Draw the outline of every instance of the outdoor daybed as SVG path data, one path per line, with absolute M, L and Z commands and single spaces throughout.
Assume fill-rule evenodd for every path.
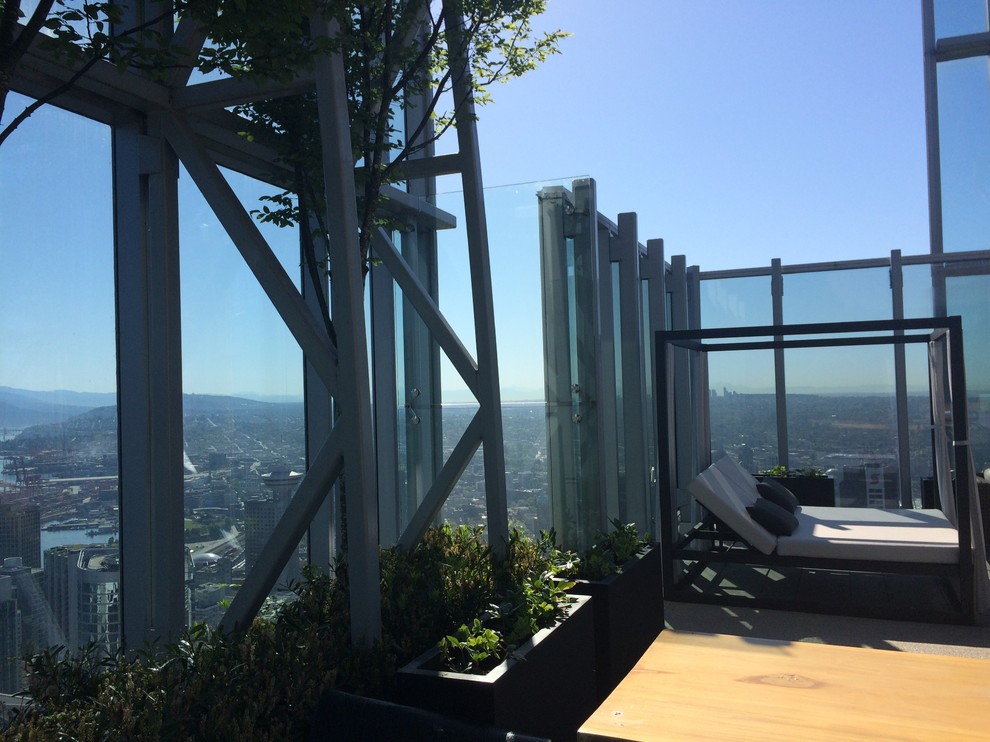
M 660 331 L 656 335 L 656 375 L 659 457 L 665 480 L 659 488 L 665 599 L 756 605 L 781 602 L 816 611 L 878 616 L 889 609 L 882 601 L 865 599 L 875 582 L 871 575 L 937 576 L 917 583 L 949 586 L 948 604 L 932 593 L 902 592 L 905 580 L 882 580 L 884 587 L 893 585 L 899 604 L 897 617 L 976 622 L 979 613 L 990 611 L 990 593 L 970 442 L 961 318 L 950 317 Z M 799 349 L 892 347 L 897 366 L 909 344 L 927 349 L 934 489 L 939 509 L 910 509 L 909 454 L 899 452 L 902 509 L 809 507 L 790 499 L 784 525 L 768 509 L 754 477 L 728 457 L 697 473 L 712 449 L 708 369 L 711 354 L 760 351 L 774 353 L 777 423 L 785 435 L 778 445 L 786 445 L 786 391 L 783 367 L 786 354 Z M 769 583 L 763 579 L 756 590 L 727 589 L 716 595 L 705 591 L 698 577 L 720 578 L 725 572 L 705 572 L 709 564 L 730 563 L 772 567 L 773 589 L 757 595 Z M 830 589 L 832 601 L 823 607 L 820 590 L 824 583 L 865 586 L 858 601 L 848 589 Z M 899 401 L 906 398 L 906 371 L 900 371 L 895 384 Z M 897 426 L 906 441 L 908 420 L 898 401 Z M 792 575 L 799 587 L 795 601 L 786 589 Z M 707 512 L 699 519 L 692 498 Z M 756 571 L 734 573 L 745 580 Z
M 966 621 L 972 618 L 972 592 L 961 570 L 959 532 L 942 511 L 933 509 L 890 509 L 798 506 L 793 514 L 798 526 L 788 535 L 776 535 L 754 519 L 749 510 L 762 499 L 758 481 L 729 456 L 724 456 L 698 475 L 686 488 L 710 514 L 686 534 L 673 548 L 672 559 L 691 563 L 691 567 L 675 587 L 684 587 L 704 568 L 714 562 L 734 562 L 755 565 L 827 569 L 855 572 L 899 573 L 942 576 L 961 579 L 955 605 Z
M 758 481 L 729 456 L 724 456 L 699 475 L 688 487 L 688 491 L 706 508 L 755 549 L 768 555 L 850 560 L 862 560 L 954 565 L 958 563 L 959 545 L 958 532 L 941 510 L 929 510 L 798 506 L 794 514 L 798 525 L 790 535 L 775 535 L 753 519 L 746 509 L 759 501 Z

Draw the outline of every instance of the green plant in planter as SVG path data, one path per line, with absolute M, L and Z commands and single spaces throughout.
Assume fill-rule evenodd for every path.
M 639 532 L 634 523 L 623 524 L 619 519 L 612 519 L 613 530 L 605 534 L 600 534 L 585 555 L 577 563 L 575 568 L 566 573 L 578 579 L 599 580 L 611 574 L 621 572 L 622 566 L 633 557 L 645 551 L 651 544 L 650 540 Z
M 453 635 L 449 635 L 440 640 L 439 647 L 446 667 L 456 672 L 467 673 L 487 670 L 493 663 L 495 658 L 502 654 L 502 641 L 498 633 L 484 625 L 480 618 L 475 618 L 471 625 L 461 625 Z
M 491 566 L 490 602 L 469 621 L 461 624 L 438 643 L 443 668 L 461 672 L 485 672 L 511 654 L 513 650 L 540 630 L 552 626 L 564 616 L 566 605 L 571 601 L 567 591 L 574 584 L 558 577 L 561 572 L 574 562 L 574 554 L 556 548 L 554 533 L 542 532 L 537 540 L 530 539 L 519 530 L 510 533 L 506 559 L 500 563 L 492 562 L 485 546 L 484 550 L 489 558 L 484 563 Z M 480 541 L 480 529 L 467 536 Z
M 386 549 L 381 552 L 383 641 L 368 648 L 351 642 L 346 558 L 331 566 L 331 574 L 308 568 L 303 582 L 295 586 L 296 599 L 270 606 L 242 635 L 228 635 L 203 625 L 194 626 L 174 645 L 147 648 L 139 658 L 105 657 L 92 650 L 76 656 L 50 650 L 27 660 L 30 705 L 3 729 L 4 740 L 75 739 L 83 741 L 113 739 L 233 739 L 276 740 L 309 738 L 309 721 L 322 691 L 333 688 L 387 699 L 394 694 L 396 670 L 447 636 L 455 669 L 500 661 L 531 631 L 554 623 L 564 612 L 565 586 L 553 578 L 572 557 L 554 547 L 549 533 L 535 541 L 512 533 L 506 559 L 496 563 L 483 537 L 483 529 L 445 526 L 431 528 L 419 545 L 410 550 Z

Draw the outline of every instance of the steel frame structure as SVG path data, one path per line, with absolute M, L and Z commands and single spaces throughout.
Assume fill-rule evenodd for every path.
M 286 512 L 221 622 L 229 630 L 250 623 L 301 538 L 309 532 L 311 562 L 326 565 L 337 548 L 338 510 L 330 493 L 346 465 L 352 634 L 357 641 L 370 641 L 380 634 L 378 551 L 380 542 L 413 545 L 436 514 L 479 445 L 484 445 L 489 538 L 497 554 L 508 539 L 501 415 L 484 197 L 469 63 L 465 57 L 452 59 L 459 152 L 435 158 L 431 150 L 408 166 L 409 192 L 389 188 L 389 206 L 415 227 L 417 242 L 398 250 L 384 231 L 376 236 L 374 250 L 389 274 L 372 278 L 375 319 L 374 392 L 370 380 L 361 267 L 358 261 L 356 203 L 343 61 L 339 54 L 318 58 L 314 74 L 280 85 L 225 79 L 189 84 L 189 68 L 173 72 L 165 82 L 155 82 L 136 70 L 117 71 L 110 63 L 97 63 L 53 104 L 112 127 L 118 378 L 122 628 L 124 644 L 133 650 L 150 641 L 175 639 L 185 626 L 182 595 L 184 581 L 181 358 L 177 176 L 182 162 L 305 355 L 305 384 L 308 469 Z M 289 182 L 271 151 L 238 135 L 241 120 L 227 109 L 236 104 L 315 90 L 317 94 L 329 223 L 338 239 L 326 246 L 335 266 L 332 290 L 304 276 L 298 291 L 220 171 L 221 166 L 266 182 Z M 395 410 L 385 390 L 394 386 L 395 352 L 377 334 L 386 338 L 393 281 L 426 327 L 415 336 L 417 387 L 434 417 L 417 450 L 425 465 L 404 531 L 393 516 L 380 531 L 380 511 L 395 516 L 396 485 L 385 476 L 394 469 L 397 419 L 393 411 L 372 420 L 372 394 L 379 410 Z M 436 298 L 436 253 L 429 248 L 431 230 L 453 226 L 453 219 L 430 204 L 433 177 L 459 173 L 463 183 L 478 357 L 475 361 L 438 310 Z M 479 401 L 479 412 L 444 465 L 439 441 L 437 346 L 445 352 Z M 34 43 L 12 80 L 11 90 L 36 99 L 70 79 L 74 71 Z M 206 40 L 202 27 L 182 18 L 171 37 L 173 48 L 196 54 Z M 125 25 L 161 10 L 153 0 L 128 3 Z M 332 343 L 319 312 L 318 292 L 328 295 L 338 343 Z M 321 19 L 312 19 L 317 32 L 331 38 L 338 29 Z M 173 19 L 163 18 L 159 31 L 171 35 Z

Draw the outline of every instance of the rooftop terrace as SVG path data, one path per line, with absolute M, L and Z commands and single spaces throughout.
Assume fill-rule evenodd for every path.
M 635 523 L 655 541 L 667 545 L 706 513 L 684 494 L 690 480 L 723 453 L 754 474 L 769 469 L 821 469 L 833 482 L 833 502 L 916 508 L 953 489 L 951 467 L 938 457 L 965 444 L 973 476 L 990 466 L 990 264 L 986 98 L 990 29 L 982 0 L 972 16 L 941 0 L 921 0 L 930 230 L 917 245 L 843 261 L 810 254 L 807 262 L 719 270 L 640 230 L 636 213 L 602 214 L 598 184 L 590 176 L 483 189 L 484 140 L 479 141 L 466 49 L 450 48 L 455 150 L 438 154 L 416 117 L 430 102 L 431 90 L 406 89 L 388 124 L 420 140 L 401 178 L 385 186 L 384 227 L 360 232 L 356 210 L 368 162 L 352 154 L 346 60 L 339 54 L 319 53 L 287 79 L 191 73 L 197 50 L 211 43 L 209 19 L 165 16 L 150 24 L 180 64 L 165 75 L 95 57 L 85 74 L 36 38 L 12 71 L 11 91 L 31 102 L 66 84 L 33 147 L 55 153 L 30 186 L 37 210 L 8 209 L 3 221 L 42 228 L 49 199 L 73 217 L 50 241 L 97 245 L 64 270 L 72 286 L 55 282 L 42 243 L 1 247 L 27 269 L 45 339 L 58 348 L 65 386 L 84 385 L 60 397 L 60 409 L 76 411 L 20 438 L 28 423 L 0 424 L 5 498 L 40 502 L 65 519 L 110 476 L 120 487 L 107 517 L 118 518 L 120 602 L 122 643 L 129 648 L 176 639 L 192 621 L 197 589 L 209 590 L 210 621 L 235 632 L 250 624 L 293 561 L 328 568 L 346 541 L 353 589 L 348 614 L 355 644 L 373 642 L 381 633 L 379 547 L 412 548 L 438 520 L 484 525 L 498 555 L 512 527 L 554 530 L 565 547 L 584 549 L 613 522 Z M 666 603 L 666 624 L 675 629 L 981 657 L 990 657 L 987 628 L 899 622 L 918 606 L 940 613 L 945 594 L 925 577 L 734 566 L 702 570 L 695 588 L 721 607 Z M 946 432 L 930 402 L 931 366 L 924 348 L 752 348 L 727 359 L 677 360 L 667 388 L 661 386 L 654 333 L 661 331 L 960 316 L 964 335 L 967 430 Z M 317 235 L 255 219 L 277 189 L 299 208 L 297 175 L 265 140 L 243 136 L 250 112 L 299 96 L 312 106 L 321 224 Z M 243 507 L 276 472 L 293 472 L 283 484 L 293 491 L 263 543 L 246 544 Z M 22 309 L 0 298 L 0 372 L 30 373 L 41 339 L 15 322 Z M 211 394 L 183 395 L 183 385 L 194 372 L 235 397 L 261 378 L 268 398 L 218 403 Z M 225 579 L 198 580 L 188 546 L 215 545 Z M 81 149 L 97 152 L 101 169 L 67 179 L 58 161 Z M 156 16 L 156 4 L 139 0 L 127 4 L 127 22 Z M 667 392 L 678 408 L 668 427 L 654 413 Z M 328 41 L 341 29 L 313 18 L 312 34 Z M 796 598 L 811 612 L 777 612 L 781 597 Z M 39 402 L 14 389 L 18 414 Z M 95 379 L 110 379 L 111 395 L 90 394 Z M 443 15 L 420 19 L 446 30 L 454 4 Z M 855 606 L 884 620 L 837 616 Z M 662 494 L 673 503 L 673 520 L 665 526 Z M 509 410 L 514 401 L 530 402 L 537 414 Z M 79 493 L 52 490 L 66 480 L 79 483 Z M 80 359 L 113 358 L 104 370 Z M 98 205 L 87 201 L 90 190 L 108 193 Z

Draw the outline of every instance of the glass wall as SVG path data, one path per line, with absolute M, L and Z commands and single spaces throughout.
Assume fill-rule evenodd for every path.
M 788 349 L 783 352 L 786 384 L 787 464 L 791 470 L 826 472 L 835 480 L 840 504 L 866 504 L 862 497 L 844 494 L 846 489 L 861 490 L 868 470 L 882 469 L 892 505 L 897 503 L 898 484 L 894 354 L 892 347 L 866 348 L 862 347 Z M 788 273 L 783 279 L 782 311 L 785 324 L 891 319 L 893 310 L 889 267 L 819 272 Z
M 711 453 L 713 462 L 727 452 L 750 472 L 755 473 L 776 466 L 778 457 L 774 359 L 773 351 L 752 350 L 708 353 L 708 398 L 710 415 Z
M 74 650 L 92 638 L 107 652 L 115 650 L 120 642 L 117 433 L 113 226 L 110 132 L 107 127 L 51 107 L 43 107 L 0 147 L 0 395 L 0 566 L 0 693 L 21 690 L 21 655 L 37 648 L 60 644 Z M 29 101 L 13 93 L 7 100 L 5 123 Z
M 947 314 L 960 315 L 963 320 L 964 347 L 966 360 L 966 378 L 969 409 L 970 438 L 975 467 L 981 472 L 990 467 L 990 272 L 981 275 L 955 276 L 947 278 Z
M 988 31 L 988 13 L 986 0 L 935 0 L 934 4 L 935 20 L 935 30 L 938 37 L 942 38 L 966 35 Z
M 947 252 L 990 249 L 990 68 L 987 55 L 938 63 L 937 71 L 938 80 L 939 142 L 941 178 L 943 249 Z
M 491 188 L 485 190 L 502 406 L 507 497 L 510 527 L 517 526 L 532 533 L 550 527 L 547 476 L 547 422 L 545 404 L 539 237 L 539 204 L 537 196 L 541 189 L 556 184 L 539 182 Z M 458 229 L 437 232 L 439 264 L 439 306 L 471 354 L 476 357 L 473 302 L 470 282 L 464 279 L 470 275 L 464 225 L 463 195 L 458 192 L 437 196 L 437 207 L 456 216 Z M 444 460 L 479 407 L 457 372 L 442 355 L 442 375 Z M 480 447 L 444 506 L 443 518 L 476 525 L 484 522 L 485 486 L 483 451 Z
M 897 507 L 899 498 L 898 453 L 897 447 L 898 429 L 893 348 L 889 346 L 867 347 L 786 349 L 788 467 L 797 470 L 813 469 L 826 473 L 835 480 L 839 506 L 863 506 L 867 505 L 865 481 L 879 477 L 876 472 L 883 472 L 870 494 L 880 491 L 890 507 Z M 871 506 L 883 506 L 880 502 L 871 502 Z
M 193 571 L 190 586 L 191 620 L 216 623 L 223 615 L 223 603 L 229 600 L 255 562 L 306 469 L 302 353 L 192 180 L 184 173 L 180 180 L 180 212 L 185 510 L 185 540 L 192 555 Z M 300 264 L 297 229 L 258 225 L 290 277 L 298 283 Z M 236 174 L 224 173 L 246 208 L 255 209 L 258 197 L 274 189 Z M 285 589 L 290 581 L 300 579 L 303 551 L 284 570 L 276 589 Z
M 990 261 L 985 258 L 948 263 L 936 262 L 931 265 L 905 266 L 904 274 L 905 316 L 926 316 L 935 302 L 944 303 L 946 314 L 962 316 L 969 406 L 970 437 L 973 445 L 974 463 L 979 472 L 990 466 L 990 366 L 990 280 Z M 922 380 L 915 377 L 908 377 L 909 395 L 918 388 Z
M 778 446 L 785 450 L 789 469 L 819 469 L 835 479 L 838 504 L 866 504 L 867 478 L 874 480 L 873 495 L 892 507 L 909 499 L 919 506 L 933 471 L 928 356 L 924 346 L 909 344 L 896 352 L 892 346 L 782 349 L 776 362 L 771 351 L 708 353 L 708 397 L 712 458 L 727 452 L 755 472 L 778 464 Z M 826 270 L 793 272 L 784 267 L 784 287 L 780 310 L 784 324 L 891 319 L 898 302 L 907 319 L 961 314 L 963 322 L 971 439 L 977 471 L 990 467 L 990 378 L 986 369 L 990 368 L 989 264 L 985 253 L 955 254 L 952 260 L 911 257 L 900 269 L 902 288 L 897 295 L 890 264 L 865 268 L 838 264 Z M 701 275 L 699 295 L 703 328 L 726 326 L 742 314 L 724 309 L 743 303 L 732 299 L 741 280 L 715 272 Z M 769 284 L 771 270 L 767 268 L 764 276 L 744 280 Z M 783 386 L 778 389 L 775 373 L 782 370 Z M 782 410 L 786 426 L 778 427 Z
M 702 281 L 701 287 L 701 325 L 706 328 L 721 328 L 766 325 L 773 325 L 773 309 L 770 276 L 720 278 Z
M 889 267 L 814 272 L 788 273 L 783 277 L 783 295 L 782 302 L 784 322 L 790 324 L 891 319 L 892 313 Z

